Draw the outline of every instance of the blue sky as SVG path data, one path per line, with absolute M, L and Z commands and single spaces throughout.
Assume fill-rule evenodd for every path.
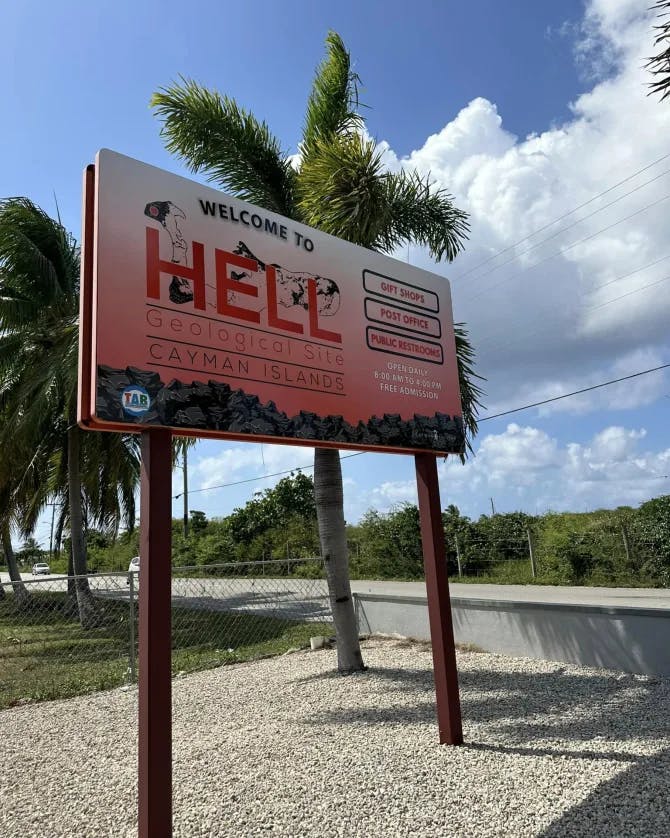
M 228 94 L 266 120 L 288 152 L 297 151 L 306 96 L 329 28 L 342 34 L 362 81 L 361 96 L 369 132 L 385 148 L 389 168 L 416 167 L 450 190 L 472 217 L 471 244 L 452 266 L 434 266 L 415 248 L 398 255 L 451 278 L 456 318 L 468 321 L 487 383 L 487 412 L 496 412 L 661 364 L 668 359 L 668 262 L 638 271 L 669 253 L 667 206 L 645 208 L 669 192 L 666 159 L 670 106 L 647 98 L 642 58 L 651 52 L 651 19 L 637 0 L 543 3 L 532 0 L 483 0 L 475 5 L 452 2 L 268 2 L 90 2 L 68 0 L 55 5 L 26 0 L 0 10 L 0 69 L 4 83 L 0 196 L 25 195 L 54 212 L 56 196 L 64 223 L 79 236 L 82 169 L 103 146 L 182 174 L 182 166 L 163 149 L 158 123 L 147 106 L 152 92 L 183 74 Z M 441 466 L 443 503 L 455 502 L 472 517 L 489 510 L 492 495 L 498 509 L 587 508 L 640 501 L 670 489 L 667 426 L 670 385 L 662 372 L 574 399 L 482 424 L 476 459 L 464 467 L 452 461 Z M 311 451 L 207 442 L 193 451 L 191 487 L 201 489 L 310 463 Z M 413 497 L 413 459 L 368 454 L 343 461 L 349 521 L 371 506 L 383 509 Z M 225 514 L 275 479 L 193 494 L 192 506 L 213 515 Z M 606 196 L 622 199 L 608 209 L 603 198 L 481 267 L 482 262 L 632 174 L 632 179 Z M 600 231 L 639 210 L 635 220 Z
M 80 171 L 100 147 L 108 147 L 175 171 L 180 166 L 164 150 L 148 105 L 152 92 L 183 74 L 225 92 L 266 120 L 287 150 L 297 150 L 306 98 L 329 28 L 342 34 L 362 80 L 361 95 L 371 134 L 389 140 L 400 155 L 408 154 L 474 98 L 481 95 L 498 104 L 509 130 L 522 136 L 566 119 L 569 103 L 583 88 L 572 60 L 572 37 L 558 33 L 565 21 L 580 20 L 582 3 L 564 2 L 557 8 L 537 13 L 543 4 L 520 0 L 504 4 L 491 0 L 475 5 L 446 2 L 345 2 L 334 4 L 260 0 L 251 7 L 243 3 L 199 2 L 190 7 L 174 2 L 69 2 L 49 4 L 31 0 L 17 4 L 3 4 L 0 65 L 6 82 L 4 100 L 6 125 L 12 124 L 12 135 L 3 137 L 4 154 L 0 172 L 3 194 L 27 194 L 49 207 L 56 192 L 64 221 L 75 230 L 80 226 Z

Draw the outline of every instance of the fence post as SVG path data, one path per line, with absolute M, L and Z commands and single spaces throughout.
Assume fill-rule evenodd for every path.
M 136 681 L 136 663 L 135 620 L 135 606 L 134 597 L 135 591 L 134 578 L 134 574 L 131 570 L 129 573 L 129 606 L 130 636 L 130 670 L 131 680 L 134 684 Z
M 531 532 L 529 527 L 526 530 L 528 542 L 531 571 L 532 578 L 535 579 L 536 577 L 536 569 L 534 555 L 532 537 Z
M 459 546 L 458 537 L 455 535 L 454 537 L 458 570 L 458 574 L 459 578 L 462 577 L 462 570 L 460 550 Z
M 627 563 L 630 567 L 632 560 L 630 546 L 627 530 L 625 524 L 622 522 L 620 526 Z

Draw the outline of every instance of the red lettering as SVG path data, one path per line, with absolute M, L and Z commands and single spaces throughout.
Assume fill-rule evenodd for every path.
M 342 334 L 319 328 L 318 321 L 317 284 L 315 278 L 308 278 L 308 306 L 310 334 L 313 337 L 340 343 L 342 342 Z
M 275 267 L 271 265 L 266 265 L 266 277 L 268 312 L 268 322 L 270 326 L 299 334 L 304 332 L 302 325 L 279 317 L 277 307 L 276 271 Z
M 254 285 L 231 279 L 228 275 L 228 265 L 232 265 L 243 269 L 247 271 L 254 272 L 258 270 L 257 262 L 237 254 L 215 249 L 216 282 L 217 294 L 217 310 L 219 314 L 233 317 L 250 322 L 260 323 L 260 313 L 231 304 L 228 299 L 228 292 L 232 291 L 258 298 L 258 288 Z
M 202 310 L 206 310 L 205 291 L 204 245 L 198 242 L 192 242 L 193 262 L 193 269 L 175 262 L 161 259 L 159 253 L 159 231 L 146 226 L 146 264 L 147 296 L 154 299 L 160 299 L 160 277 L 161 273 L 178 276 L 188 280 L 192 283 L 194 296 L 194 307 Z

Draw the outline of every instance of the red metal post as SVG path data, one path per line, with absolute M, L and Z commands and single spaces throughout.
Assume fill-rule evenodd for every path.
M 433 657 L 439 737 L 441 744 L 461 745 L 463 740 L 458 679 L 448 581 L 444 535 L 441 514 L 436 456 L 431 454 L 416 454 L 415 459 L 421 530 Z
M 170 430 L 146 430 L 142 435 L 140 571 L 139 614 L 139 726 L 138 749 L 138 838 L 170 838 L 172 834 L 171 637 L 171 481 L 172 463 Z
M 93 358 L 92 346 L 93 308 L 94 237 L 95 175 L 95 165 L 88 165 L 84 173 L 83 217 L 80 292 L 80 330 L 78 372 L 78 422 L 85 426 L 90 421 L 92 412 L 91 395 L 91 378 Z

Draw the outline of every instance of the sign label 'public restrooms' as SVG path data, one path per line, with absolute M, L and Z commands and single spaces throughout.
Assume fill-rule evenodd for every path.
M 343 241 L 188 180 L 103 149 L 98 155 L 95 169 L 94 256 L 92 284 L 82 283 L 82 342 L 91 352 L 82 356 L 82 371 L 91 385 L 80 389 L 79 419 L 84 427 L 130 431 L 162 426 L 193 435 L 405 451 L 462 452 L 464 443 L 449 286 L 445 279 Z

